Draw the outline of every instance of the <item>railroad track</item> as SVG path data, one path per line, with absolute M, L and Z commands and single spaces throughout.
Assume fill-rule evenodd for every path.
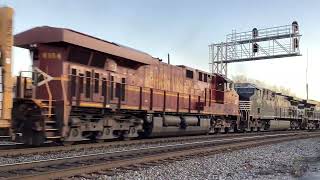
M 0 151 L 2 150 L 6 151 L 4 150 L 10 150 L 14 149 L 23 148 L 25 147 L 24 144 L 20 143 L 11 143 L 7 142 L 4 144 L 0 144 Z
M 24 147 L 23 144 L 12 144 L 8 145 L 6 144 L 0 145 L 0 157 L 8 157 L 24 155 L 34 154 L 55 153 L 69 151 L 78 151 L 83 149 L 98 148 L 105 148 L 130 146 L 142 144 L 146 144 L 150 145 L 162 143 L 187 142 L 199 140 L 204 140 L 217 139 L 231 137 L 237 137 L 254 136 L 254 135 L 258 136 L 268 134 L 291 133 L 304 132 L 306 131 L 265 131 L 267 132 L 262 132 L 240 133 L 224 134 L 202 135 L 194 136 L 172 137 L 160 138 L 146 139 L 142 139 L 126 141 L 115 141 L 99 143 L 91 143 L 81 144 L 66 146 L 54 146 L 54 147 L 49 144 L 43 147 Z
M 118 151 L 107 153 L 99 153 L 61 158 L 38 161 L 8 164 L 0 165 L 0 176 L 5 179 L 43 179 L 67 177 L 73 176 L 86 173 L 92 173 L 94 172 L 103 173 L 107 170 L 118 168 L 135 168 L 141 166 L 151 166 L 166 161 L 174 161 L 185 158 L 189 158 L 195 156 L 200 156 L 252 147 L 256 146 L 269 144 L 298 139 L 318 137 L 320 136 L 320 132 L 299 132 L 301 133 L 273 134 L 245 137 L 238 137 L 200 141 L 187 143 L 179 143 L 172 145 L 156 146 L 145 148 L 140 148 L 122 151 Z

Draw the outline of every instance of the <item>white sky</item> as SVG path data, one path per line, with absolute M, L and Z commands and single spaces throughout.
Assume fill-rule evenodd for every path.
M 299 23 L 302 36 L 300 46 L 303 57 L 286 58 L 233 64 L 229 66 L 229 78 L 233 75 L 244 75 L 250 78 L 260 80 L 272 85 L 282 86 L 288 88 L 301 98 L 306 98 L 305 82 L 306 54 L 307 47 L 309 52 L 309 98 L 320 101 L 320 59 L 320 52 L 319 48 L 320 36 L 319 11 L 320 1 L 316 0 L 303 1 L 299 0 L 270 0 L 266 1 L 252 0 L 230 0 L 218 1 L 204 0 L 200 2 L 188 0 L 184 1 L 173 1 L 169 0 L 155 1 L 141 0 L 137 1 L 109 0 L 83 1 L 43 0 L 22 1 L 16 0 L 1 0 L 15 9 L 15 18 L 14 27 L 15 33 L 23 31 L 33 27 L 46 25 L 69 28 L 107 40 L 119 43 L 148 53 L 155 57 L 166 59 L 169 52 L 172 64 L 182 64 L 204 70 L 209 70 L 208 44 L 220 42 L 225 40 L 225 35 L 229 34 L 234 28 L 237 32 L 248 31 L 255 27 L 264 28 L 289 24 L 296 19 Z M 14 71 L 29 69 L 30 61 L 29 56 L 25 51 L 14 48 Z

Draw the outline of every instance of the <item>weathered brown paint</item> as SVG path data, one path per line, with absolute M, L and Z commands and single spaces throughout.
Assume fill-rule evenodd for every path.
M 76 105 L 85 104 L 93 106 L 97 103 L 97 107 L 110 107 L 115 104 L 119 108 L 126 108 L 136 110 L 143 110 L 173 112 L 198 112 L 208 114 L 231 115 L 238 116 L 237 94 L 232 91 L 218 91 L 216 88 L 218 83 L 223 83 L 227 81 L 221 76 L 211 75 L 213 77 L 212 81 L 204 82 L 198 80 L 197 76 L 199 71 L 206 75 L 209 73 L 183 66 L 168 65 L 144 53 L 138 51 L 134 51 L 124 47 L 119 47 L 109 42 L 105 41 L 67 29 L 63 29 L 47 27 L 40 27 L 21 33 L 16 36 L 16 45 L 22 47 L 29 47 L 28 44 L 33 43 L 37 44 L 39 52 L 39 61 L 37 64 L 41 70 L 47 69 L 47 73 L 54 77 L 69 77 L 65 83 L 67 90 L 71 88 L 70 80 L 71 69 L 77 69 L 76 86 L 76 97 L 71 97 L 70 91 L 67 95 L 69 101 L 75 101 Z M 71 44 L 89 48 L 92 51 L 114 55 L 112 56 L 107 56 L 106 65 L 100 68 L 79 64 L 68 61 L 68 54 Z M 89 98 L 85 98 L 85 92 L 79 93 L 79 74 L 85 74 L 86 71 L 91 72 L 90 87 L 90 94 Z M 119 101 L 120 98 L 112 98 L 111 93 L 111 84 L 121 83 L 122 78 L 126 78 L 125 101 Z M 94 73 L 99 73 L 99 92 L 102 85 L 102 78 L 105 77 L 107 81 L 106 96 L 105 98 L 101 92 L 95 93 L 94 88 Z M 62 91 L 61 82 L 57 81 L 53 81 L 48 84 L 53 90 L 53 100 L 62 100 Z M 61 54 L 61 58 L 55 60 L 49 59 L 41 54 L 47 52 L 55 52 Z M 47 95 L 43 87 L 38 87 L 38 98 L 46 98 Z M 186 78 L 186 69 L 192 70 L 194 74 L 194 79 Z M 121 63 L 121 57 L 131 61 L 131 65 L 124 66 Z M 199 110 L 198 105 L 202 103 L 204 104 L 203 110 Z M 145 65 L 137 66 L 133 63 L 141 63 Z M 79 36 L 80 40 L 72 39 Z M 60 42 L 56 44 L 49 44 L 58 41 Z M 115 78 L 111 83 L 111 76 Z M 91 52 L 90 59 L 91 61 L 93 52 Z M 115 84 L 112 91 L 115 92 Z M 79 43 L 81 40 L 84 44 Z M 83 86 L 86 85 L 84 80 Z

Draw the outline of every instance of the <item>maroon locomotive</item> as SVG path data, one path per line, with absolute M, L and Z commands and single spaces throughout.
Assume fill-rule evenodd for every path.
M 16 140 L 29 144 L 40 144 L 47 140 L 69 142 L 88 140 L 104 140 L 118 138 L 131 138 L 141 136 L 162 136 L 192 134 L 204 134 L 212 132 L 227 131 L 237 129 L 237 123 L 239 115 L 239 98 L 233 87 L 232 82 L 225 77 L 184 66 L 170 65 L 143 52 L 68 29 L 44 26 L 31 29 L 16 35 L 14 39 L 15 46 L 29 49 L 33 59 L 32 85 L 28 84 L 28 80 L 22 72 L 18 78 L 13 110 L 14 114 L 12 127 Z

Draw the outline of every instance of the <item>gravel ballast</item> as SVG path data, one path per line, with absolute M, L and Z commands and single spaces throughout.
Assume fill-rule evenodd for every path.
M 178 143 L 189 143 L 194 142 L 205 141 L 209 139 L 189 139 L 191 140 L 185 139 L 181 139 L 183 140 L 174 141 L 162 142 L 139 144 L 124 145 L 100 147 L 82 148 L 76 148 L 72 150 L 53 152 L 49 152 L 35 153 L 23 155 L 13 156 L 0 156 L 0 165 L 16 163 L 35 161 L 52 159 L 68 157 L 86 155 L 100 153 L 106 153 L 118 151 L 129 150 L 141 148 L 146 148 L 159 146 L 170 145 L 174 145 Z M 231 139 L 236 137 L 228 137 L 225 139 Z
M 0 165 L 16 163 L 27 162 L 33 161 L 46 160 L 60 158 L 85 155 L 100 153 L 106 153 L 118 151 L 130 150 L 140 148 L 145 148 L 166 145 L 175 144 L 178 142 L 163 142 L 165 143 L 144 144 L 140 144 L 124 146 L 110 147 L 85 148 L 78 149 L 65 151 L 57 152 L 47 152 L 36 154 L 38 153 L 23 155 L 16 156 L 2 157 L 0 155 Z
M 313 177 L 319 177 L 320 167 L 320 138 L 314 138 L 312 139 L 308 139 L 298 140 L 271 145 L 261 146 L 253 148 L 230 152 L 222 154 L 217 154 L 212 156 L 195 158 L 187 160 L 164 164 L 156 166 L 144 168 L 134 171 L 132 170 L 116 172 L 114 176 L 100 175 L 93 178 L 100 179 L 181 179 L 292 179 L 296 178 L 313 179 Z

